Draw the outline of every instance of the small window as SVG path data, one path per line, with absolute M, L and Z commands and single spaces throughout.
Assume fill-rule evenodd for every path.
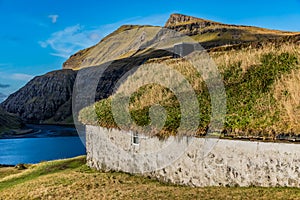
M 132 138 L 132 144 L 135 145 L 139 145 L 139 138 L 138 133 L 133 133 Z

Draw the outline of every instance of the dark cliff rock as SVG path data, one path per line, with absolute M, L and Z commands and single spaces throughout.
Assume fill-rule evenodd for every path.
M 16 114 L 21 117 L 21 119 L 28 123 L 70 123 L 72 118 L 71 102 L 73 87 L 77 72 L 72 70 L 59 70 L 57 71 L 53 71 L 41 76 L 36 77 L 33 79 L 22 88 L 18 91 L 11 95 L 2 103 L 1 102 L 1 107 L 8 112 Z
M 198 28 L 202 27 L 202 28 L 207 26 L 220 24 L 220 23 L 207 20 L 190 16 L 185 15 L 181 14 L 178 14 L 174 13 L 176 14 L 171 14 L 165 25 L 166 28 L 169 28 L 183 25 L 188 24 L 192 24 L 196 27 Z

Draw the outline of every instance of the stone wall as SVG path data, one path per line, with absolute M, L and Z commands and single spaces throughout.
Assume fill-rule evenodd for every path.
M 112 170 L 133 173 L 138 173 L 165 181 L 179 184 L 197 186 L 277 186 L 300 187 L 300 144 L 270 143 L 200 138 L 188 137 L 181 137 L 179 138 L 171 137 L 166 140 L 160 140 L 157 138 L 148 138 L 139 135 L 138 144 L 133 144 L 133 133 L 114 129 L 109 130 L 104 128 L 92 126 L 86 126 L 87 140 L 86 139 L 87 154 L 87 162 L 90 167 L 107 171 Z

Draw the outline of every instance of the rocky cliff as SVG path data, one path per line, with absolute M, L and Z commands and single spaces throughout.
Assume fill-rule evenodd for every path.
M 22 120 L 28 123 L 72 123 L 72 116 L 71 118 L 72 111 L 71 107 L 72 103 L 72 96 L 73 86 L 76 76 L 76 71 L 70 70 L 59 70 L 57 71 L 50 72 L 42 76 L 38 76 L 33 79 L 22 88 L 18 91 L 8 97 L 1 105 L 3 109 L 11 113 L 14 113 L 20 116 Z
M 201 27 L 203 28 L 207 26 L 218 25 L 222 24 L 217 22 L 216 22 L 200 18 L 198 18 L 194 17 L 175 13 L 176 14 L 171 14 L 169 18 L 165 24 L 165 27 L 168 28 L 172 28 L 177 26 L 181 26 L 187 24 L 197 24 L 201 29 Z

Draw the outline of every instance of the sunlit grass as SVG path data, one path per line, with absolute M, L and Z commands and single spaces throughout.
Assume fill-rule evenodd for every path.
M 300 193 L 300 189 L 292 188 L 272 188 L 250 187 L 212 187 L 196 188 L 184 186 L 178 186 L 171 184 L 159 182 L 155 180 L 137 175 L 133 175 L 117 172 L 110 172 L 106 173 L 93 170 L 89 168 L 85 165 L 85 156 L 75 158 L 49 162 L 33 165 L 28 169 L 22 171 L 18 174 L 7 176 L 4 178 L 0 179 L 0 199 L 93 199 L 295 199 L 299 198 Z

